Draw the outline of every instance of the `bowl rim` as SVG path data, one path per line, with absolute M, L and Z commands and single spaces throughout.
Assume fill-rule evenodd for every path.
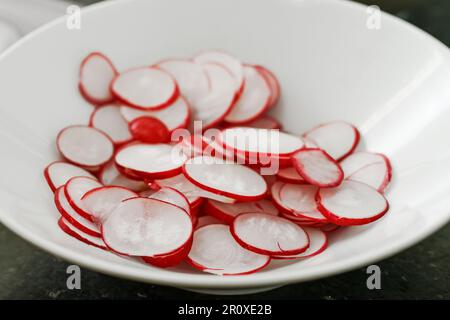
M 189 274 L 174 272 L 163 272 L 157 269 L 139 269 L 129 265 L 113 264 L 95 257 L 91 257 L 76 251 L 68 251 L 66 247 L 29 232 L 24 226 L 12 219 L 4 210 L 0 208 L 0 221 L 17 235 L 45 251 L 72 263 L 106 274 L 127 279 L 156 284 L 200 289 L 204 288 L 213 289 L 238 289 L 277 286 L 285 284 L 318 279 L 355 269 L 389 257 L 421 241 L 442 227 L 450 221 L 450 211 L 437 216 L 431 223 L 422 229 L 420 233 L 410 234 L 394 242 L 357 256 L 340 261 L 328 263 L 317 269 L 311 269 L 298 274 L 288 272 L 272 274 L 263 272 L 244 276 L 236 276 L 218 277 L 214 275 L 200 274 Z M 450 50 L 441 42 L 419 28 L 388 13 L 382 12 L 382 17 L 402 25 L 417 36 L 424 37 L 439 50 L 449 55 L 446 62 L 450 62 Z M 0 54 L 0 64 L 4 57 L 14 54 L 15 50 L 31 39 L 50 28 L 65 22 L 66 17 L 62 16 L 44 25 L 28 34 Z M 101 2 L 82 8 L 84 14 L 97 11 L 110 6 L 130 4 L 139 0 L 122 0 Z M 327 0 L 328 2 L 346 6 L 353 10 L 365 10 L 368 6 L 346 0 Z M 291 2 L 293 0 L 281 0 Z

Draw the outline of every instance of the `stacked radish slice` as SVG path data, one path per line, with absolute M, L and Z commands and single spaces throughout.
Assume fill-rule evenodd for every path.
M 327 248 L 329 233 L 341 227 L 371 223 L 380 218 L 388 211 L 389 205 L 383 194 L 391 178 L 391 166 L 387 157 L 381 154 L 355 150 L 361 136 L 354 126 L 341 121 L 322 124 L 300 135 L 280 131 L 281 123 L 265 113 L 276 105 L 280 97 L 280 85 L 275 75 L 264 66 L 244 64 L 231 55 L 218 51 L 205 51 L 189 59 L 170 59 L 148 66 L 133 68 L 119 72 L 108 57 L 100 53 L 89 54 L 81 63 L 79 88 L 82 96 L 95 107 L 87 123 L 66 127 L 56 136 L 57 148 L 63 160 L 51 163 L 44 169 L 44 176 L 54 194 L 54 202 L 61 215 L 58 224 L 63 232 L 82 242 L 123 256 L 136 257 L 154 266 L 170 267 L 185 261 L 199 270 L 218 275 L 241 275 L 255 272 L 265 267 L 273 259 L 302 259 L 319 254 Z M 196 131 L 197 121 L 201 121 L 201 129 Z

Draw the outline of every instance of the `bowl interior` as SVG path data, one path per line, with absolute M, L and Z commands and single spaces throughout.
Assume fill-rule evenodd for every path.
M 425 237 L 448 221 L 450 204 L 450 154 L 448 147 L 450 112 L 450 64 L 447 48 L 424 33 L 388 15 L 382 15 L 380 29 L 373 30 L 367 27 L 368 14 L 363 6 L 344 1 L 284 0 L 189 0 L 167 0 L 137 1 L 130 0 L 99 4 L 82 12 L 80 30 L 69 30 L 65 18 L 48 25 L 24 39 L 0 59 L 0 142 L 2 148 L 0 190 L 0 218 L 3 223 L 25 238 L 52 253 L 102 272 L 143 281 L 194 288 L 239 288 L 281 284 L 317 278 L 360 266 L 394 253 Z M 392 160 L 394 171 L 393 182 L 387 194 L 392 209 L 383 219 L 371 225 L 346 229 L 333 234 L 330 247 L 324 254 L 305 261 L 277 262 L 257 274 L 241 277 L 218 277 L 200 273 L 185 265 L 171 269 L 157 269 L 134 260 L 121 258 L 77 242 L 60 231 L 57 226 L 58 213 L 54 207 L 52 196 L 42 176 L 43 167 L 58 157 L 55 147 L 55 136 L 60 129 L 69 124 L 85 124 L 92 109 L 80 96 L 77 90 L 78 65 L 87 53 L 96 50 L 107 53 L 120 70 L 137 65 L 147 65 L 166 57 L 189 57 L 201 49 L 218 48 L 231 52 L 244 61 L 268 66 L 279 76 L 282 88 L 282 101 L 275 113 L 288 131 L 299 133 L 320 122 L 341 119 L 354 123 L 361 129 L 365 149 L 386 153 Z

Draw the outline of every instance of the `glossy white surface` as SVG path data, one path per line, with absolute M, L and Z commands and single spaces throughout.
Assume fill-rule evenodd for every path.
M 0 93 L 0 134 L 2 178 L 0 182 L 0 221 L 29 241 L 55 255 L 100 272 L 141 281 L 207 291 L 227 293 L 260 291 L 265 287 L 274 287 L 289 283 L 315 279 L 362 266 L 394 254 L 424 238 L 446 223 L 450 216 L 450 154 L 448 146 L 450 131 L 450 65 L 448 49 L 421 31 L 390 16 L 382 15 L 381 30 L 366 29 L 367 14 L 364 7 L 349 2 L 332 0 L 189 0 L 164 0 L 140 1 L 126 0 L 100 4 L 84 10 L 81 31 L 68 30 L 64 19 L 54 22 L 31 34 L 8 50 L 0 59 L 0 88 L 8 88 Z M 283 91 L 282 103 L 275 112 L 287 130 L 299 133 L 320 122 L 341 119 L 354 123 L 361 129 L 364 144 L 369 150 L 385 152 L 391 159 L 394 170 L 393 182 L 386 192 L 392 208 L 384 218 L 371 225 L 338 231 L 330 238 L 330 247 L 322 255 L 303 261 L 274 262 L 257 274 L 237 277 L 219 277 L 198 272 L 185 265 L 172 269 L 158 269 L 130 259 L 124 259 L 74 241 L 57 227 L 58 214 L 53 204 L 52 195 L 43 178 L 42 169 L 58 157 L 54 142 L 57 132 L 67 124 L 85 124 L 92 109 L 80 96 L 76 87 L 79 61 L 90 51 L 99 50 L 110 56 L 120 70 L 136 65 L 148 64 L 167 57 L 185 57 L 207 48 L 222 48 L 249 62 L 266 65 L 278 75 Z

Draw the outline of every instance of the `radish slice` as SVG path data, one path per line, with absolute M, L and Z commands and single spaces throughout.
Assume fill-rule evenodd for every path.
M 318 204 L 318 209 L 333 223 L 337 225 L 360 225 L 372 222 L 382 217 L 389 210 L 389 205 L 385 197 L 375 189 L 363 183 L 349 180 L 344 180 L 339 187 L 333 188 L 319 189 L 316 197 Z
M 264 179 L 258 173 L 247 167 L 235 163 L 222 160 L 218 158 L 206 156 L 197 156 L 186 161 L 183 167 L 183 173 L 192 183 L 205 190 L 239 200 L 251 201 L 252 200 L 258 200 L 264 198 L 267 192 L 267 185 Z
M 157 68 L 151 67 L 142 67 L 133 69 L 120 73 L 113 81 L 111 87 L 112 93 L 118 100 L 127 105 L 133 107 L 146 110 L 151 109 L 160 109 L 169 106 L 178 98 L 179 92 L 177 85 L 172 76 L 165 72 Z
M 102 235 L 106 245 L 114 251 L 131 256 L 145 256 L 152 257 L 160 255 L 166 255 L 178 250 L 189 242 L 192 236 L 193 228 L 190 216 L 182 209 L 174 205 L 159 200 L 147 198 L 133 198 L 124 201 L 110 214 L 102 226 Z
M 230 123 L 238 123 L 240 124 L 254 120 L 267 110 L 269 106 L 271 95 L 271 90 L 267 82 L 258 70 L 251 66 L 244 66 L 245 84 L 244 88 L 236 103 L 231 111 L 225 118 L 226 121 Z
M 236 241 L 243 247 L 256 253 L 271 255 L 292 255 L 304 252 L 309 246 L 309 240 L 307 235 L 301 227 L 294 223 L 284 218 L 262 213 L 244 213 L 235 218 L 231 226 L 231 232 Z
M 82 232 L 71 225 L 67 220 L 62 217 L 58 219 L 58 224 L 62 231 L 74 238 L 86 244 L 105 250 L 107 249 L 102 239 L 98 237 L 93 237 L 88 234 Z
M 181 172 L 181 167 L 186 158 L 184 154 L 180 152 L 176 152 L 172 146 L 165 144 L 134 144 L 125 147 L 118 151 L 115 157 L 115 161 L 120 171 L 127 176 L 145 179 L 158 179 L 174 176 Z
M 87 171 L 72 164 L 60 161 L 56 161 L 48 165 L 44 170 L 44 176 L 48 184 L 52 191 L 54 191 L 61 186 L 66 185 L 67 181 L 74 177 L 79 176 L 90 177 L 88 178 L 96 179 L 93 175 Z
M 241 92 L 244 86 L 244 72 L 242 64 L 239 60 L 227 53 L 219 51 L 206 51 L 201 53 L 194 57 L 194 62 L 200 64 L 217 64 L 225 67 L 232 76 L 234 80 L 234 88 L 235 92 Z
M 328 245 L 328 241 L 326 233 L 319 229 L 307 227 L 303 227 L 303 230 L 307 233 L 310 243 L 309 248 L 305 251 L 299 254 L 291 256 L 275 256 L 272 258 L 279 259 L 292 259 L 312 257 L 321 253 L 326 249 Z
M 114 186 L 105 186 L 107 187 L 102 187 L 91 190 L 84 194 L 81 200 L 83 207 L 90 215 L 95 223 L 102 224 L 112 211 L 124 200 L 135 197 L 138 197 L 138 194 L 128 189 L 122 187 Z
M 242 126 L 246 126 L 254 128 L 267 129 L 281 129 L 281 125 L 277 120 L 272 117 L 265 115 L 263 115 L 254 120 L 247 123 L 242 124 Z
M 145 111 L 126 106 L 121 106 L 120 111 L 123 118 L 128 122 L 130 122 L 140 117 L 145 116 L 156 118 L 165 124 L 169 131 L 174 131 L 175 129 L 184 128 L 188 127 L 190 117 L 190 113 L 189 106 L 186 101 L 182 96 L 179 96 L 177 100 L 172 104 L 168 107 L 160 110 L 150 111 Z
M 232 204 L 228 204 L 212 200 L 207 201 L 204 207 L 204 211 L 208 214 L 215 217 L 220 220 L 228 224 L 232 223 L 235 217 L 242 213 L 251 212 L 259 212 L 277 216 L 278 215 L 278 211 L 273 205 L 271 201 L 263 199 L 255 202 L 243 202 Z
M 263 268 L 270 262 L 270 257 L 265 255 L 258 254 L 245 249 L 238 244 L 231 234 L 228 226 L 218 224 L 214 224 L 201 227 L 195 231 L 194 235 L 192 248 L 187 258 L 187 262 L 197 269 L 210 273 L 218 275 L 242 275 L 254 273 Z
M 70 204 L 76 212 L 86 219 L 92 220 L 91 212 L 85 208 L 83 203 L 82 198 L 88 191 L 104 186 L 95 179 L 84 177 L 75 177 L 70 179 L 65 186 L 65 195 Z
M 166 143 L 170 142 L 170 133 L 168 129 L 165 124 L 156 118 L 151 117 L 147 116 L 143 116 L 135 119 L 129 123 L 129 129 L 134 139 L 140 141 L 144 143 L 154 144 L 161 143 Z
M 60 153 L 69 161 L 77 165 L 88 167 L 95 167 L 103 165 L 112 158 L 114 150 L 114 145 L 110 138 L 104 133 L 94 128 L 83 126 L 69 126 L 58 133 L 57 140 L 57 146 Z
M 170 203 L 179 207 L 184 210 L 191 216 L 191 212 L 189 200 L 182 193 L 175 189 L 170 187 L 163 187 L 161 189 L 149 196 L 149 198 L 155 199 Z
M 89 125 L 107 134 L 115 144 L 120 144 L 128 142 L 132 139 L 131 135 L 128 129 L 128 125 L 121 115 L 119 107 L 115 105 L 107 105 L 100 108 L 95 109 L 91 115 Z
M 192 183 L 182 174 L 173 177 L 159 180 L 155 180 L 155 184 L 161 187 L 171 187 L 179 191 L 185 195 L 188 199 L 191 205 L 192 206 L 200 200 L 200 197 L 204 198 L 211 199 L 221 202 L 228 203 L 233 203 L 237 200 L 231 198 L 216 194 L 205 190 L 198 187 Z
M 192 241 L 189 241 L 187 244 L 172 253 L 164 255 L 160 255 L 152 257 L 142 257 L 145 262 L 152 265 L 159 267 L 165 268 L 175 266 L 182 262 L 187 256 L 190 250 L 192 245 Z
M 288 183 L 301 184 L 305 184 L 309 183 L 307 182 L 302 178 L 294 167 L 289 167 L 287 168 L 283 168 L 279 170 L 277 174 L 277 178 L 281 181 Z
M 371 186 L 381 192 L 383 192 L 391 180 L 392 172 L 392 168 L 389 159 L 385 156 L 379 153 L 361 152 L 357 152 L 348 157 L 341 162 L 341 166 L 344 172 L 345 179 L 362 182 Z
M 220 220 L 215 217 L 207 215 L 208 216 L 202 216 L 198 218 L 198 223 L 197 221 L 196 229 L 198 229 L 204 226 L 215 224 L 218 224 L 225 225 L 225 222 L 224 222 Z
M 333 122 L 320 125 L 305 133 L 303 136 L 310 140 L 320 148 L 327 152 L 331 157 L 338 161 L 341 160 L 353 152 L 360 140 L 360 135 L 358 130 L 353 126 L 345 122 L 338 121 L 340 122 Z
M 271 92 L 270 100 L 269 103 L 269 107 L 274 107 L 277 103 L 280 97 L 281 93 L 281 87 L 278 80 L 274 74 L 269 70 L 266 68 L 262 66 L 254 66 L 261 74 L 267 82 L 270 88 Z
M 111 161 L 103 167 L 99 174 L 99 179 L 101 183 L 107 186 L 117 186 L 126 188 L 131 190 L 137 192 L 144 190 L 147 186 L 144 182 L 130 179 L 121 174 L 115 165 L 114 161 Z
M 293 164 L 297 171 L 304 180 L 309 183 L 321 187 L 334 187 L 339 185 L 342 181 L 344 177 L 344 174 L 339 164 L 327 153 L 320 149 L 303 149 L 293 154 L 292 158 Z
M 208 94 L 197 100 L 195 104 L 191 105 L 193 114 L 193 121 L 201 121 L 203 129 L 205 130 L 221 122 L 230 111 L 234 104 L 236 93 L 235 84 L 234 80 L 228 71 L 220 65 L 214 64 L 205 64 L 203 67 L 208 77 L 210 84 L 210 90 Z
M 241 127 L 234 127 L 222 131 L 218 138 L 226 150 L 232 150 L 236 153 L 250 155 L 263 155 L 267 154 L 289 156 L 303 147 L 303 142 L 301 138 L 275 130 Z
M 65 194 L 65 187 L 63 186 L 56 190 L 55 195 L 54 201 L 56 206 L 62 217 L 70 223 L 74 227 L 82 232 L 94 237 L 102 237 L 99 228 L 91 221 L 83 217 L 76 212 L 70 204 Z
M 117 72 L 112 62 L 104 55 L 98 52 L 95 52 L 90 54 L 82 61 L 80 69 L 79 80 L 79 89 L 83 97 L 89 102 L 95 105 L 103 105 L 112 102 L 114 99 L 109 89 L 111 83 L 117 74 Z

